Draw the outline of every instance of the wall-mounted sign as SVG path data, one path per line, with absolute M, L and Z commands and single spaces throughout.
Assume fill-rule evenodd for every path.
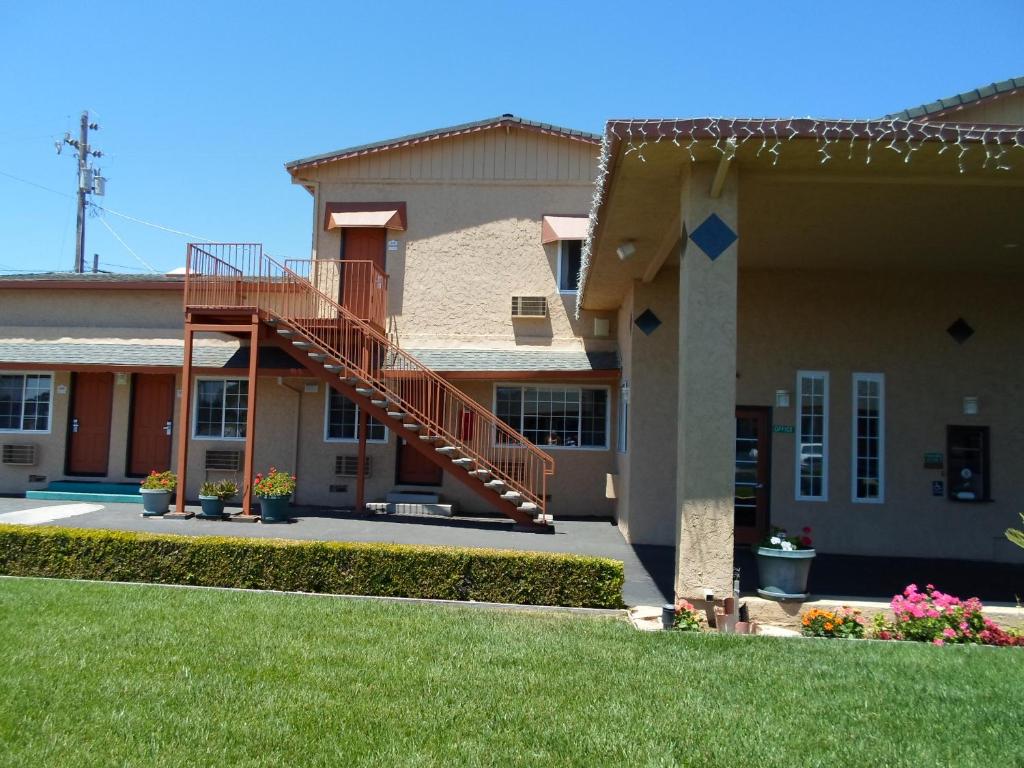
M 67 386 L 63 384 L 61 384 L 57 386 L 57 394 L 62 395 L 66 395 L 67 393 Z
M 773 426 L 773 432 L 776 433 L 786 434 L 790 434 L 794 433 L 794 425 L 785 425 L 777 424 Z
M 938 497 L 944 496 L 944 482 L 940 480 L 932 481 L 932 495 Z
M 387 251 L 394 252 L 398 251 L 399 245 L 399 240 L 392 239 L 387 241 Z
M 924 469 L 943 469 L 944 463 L 943 453 L 939 452 L 926 452 L 924 455 Z

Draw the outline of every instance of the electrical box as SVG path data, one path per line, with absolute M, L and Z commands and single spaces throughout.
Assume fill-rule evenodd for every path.
M 96 175 L 93 180 L 93 194 L 100 196 L 105 196 L 105 188 L 106 180 L 104 177 Z

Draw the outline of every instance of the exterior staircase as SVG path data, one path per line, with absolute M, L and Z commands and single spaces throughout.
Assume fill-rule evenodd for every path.
M 387 275 L 370 261 L 290 260 L 282 264 L 265 254 L 258 244 L 190 244 L 185 285 L 185 307 L 189 322 L 201 321 L 204 328 L 230 324 L 240 313 L 258 317 L 265 330 L 264 340 L 281 347 L 311 373 L 357 404 L 361 410 L 383 423 L 448 473 L 487 501 L 488 505 L 525 526 L 549 526 L 552 520 L 546 509 L 547 478 L 554 474 L 553 459 L 466 394 L 415 359 L 385 335 Z

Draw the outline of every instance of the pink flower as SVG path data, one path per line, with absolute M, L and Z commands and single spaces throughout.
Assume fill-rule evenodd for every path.
M 931 642 L 935 645 L 939 646 L 943 646 L 945 643 L 943 639 L 941 638 L 936 638 Z
M 949 627 L 943 628 L 942 634 L 948 639 L 954 639 L 956 636 L 956 631 Z

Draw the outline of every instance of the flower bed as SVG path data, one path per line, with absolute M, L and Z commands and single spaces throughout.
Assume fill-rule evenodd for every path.
M 803 614 L 801 621 L 803 635 L 810 637 L 841 638 L 848 639 L 859 639 L 865 636 L 865 622 L 859 610 L 844 606 L 834 611 L 815 609 L 810 609 Z

